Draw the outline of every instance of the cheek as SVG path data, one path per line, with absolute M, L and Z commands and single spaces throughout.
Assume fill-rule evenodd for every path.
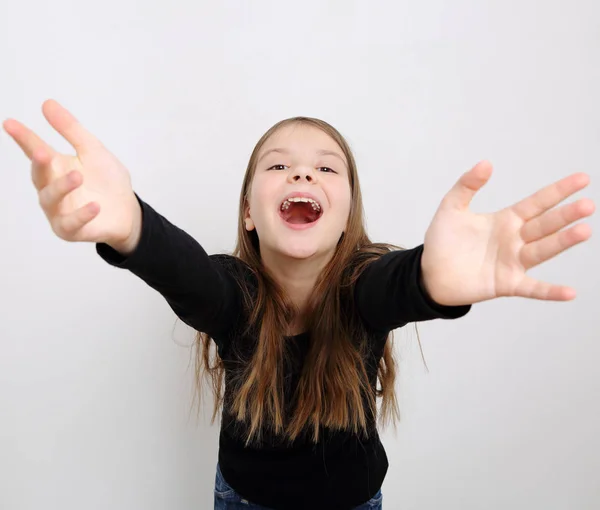
M 348 217 L 350 212 L 351 206 L 351 191 L 348 186 L 348 188 L 341 189 L 337 192 L 335 197 L 336 201 L 339 205 L 340 215 L 344 217 L 345 221 Z
M 253 218 L 258 220 L 270 211 L 274 206 L 274 192 L 268 182 L 264 182 L 259 179 L 256 179 L 251 187 L 249 206 L 250 206 L 250 214 Z

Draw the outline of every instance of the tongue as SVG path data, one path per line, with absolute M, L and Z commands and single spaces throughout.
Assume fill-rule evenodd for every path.
M 303 202 L 292 202 L 287 210 L 281 213 L 284 220 L 293 224 L 301 224 L 315 222 L 319 215 L 313 208 L 311 204 Z

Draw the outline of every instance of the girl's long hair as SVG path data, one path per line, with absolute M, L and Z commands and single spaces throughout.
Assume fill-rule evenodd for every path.
M 256 348 L 251 358 L 230 381 L 235 385 L 229 410 L 238 420 L 248 424 L 247 444 L 260 439 L 265 428 L 291 441 L 297 438 L 308 427 L 314 441 L 318 441 L 321 428 L 346 429 L 368 436 L 369 417 L 377 417 L 376 397 L 382 397 L 380 421 L 397 423 L 400 417 L 394 386 L 396 366 L 389 334 L 377 371 L 378 384 L 374 392 L 368 379 L 365 364 L 369 346 L 364 328 L 353 312 L 353 285 L 368 264 L 387 252 L 401 248 L 389 244 L 372 243 L 365 230 L 362 197 L 354 158 L 346 139 L 334 128 L 323 120 L 307 117 L 294 117 L 275 124 L 260 138 L 250 157 L 239 198 L 238 237 L 233 254 L 244 262 L 254 274 L 258 285 L 251 296 L 250 289 L 244 292 L 249 330 L 259 334 Z M 284 401 L 284 367 L 289 366 L 290 357 L 284 336 L 297 312 L 285 293 L 262 264 L 256 230 L 247 231 L 244 224 L 244 213 L 260 149 L 273 133 L 289 124 L 303 124 L 321 129 L 337 143 L 344 153 L 348 163 L 351 192 L 351 207 L 345 231 L 339 240 L 335 253 L 320 275 L 311 296 L 305 317 L 310 343 L 292 404 Z M 202 395 L 202 378 L 206 375 L 213 389 L 214 403 L 212 423 L 224 402 L 224 366 L 209 335 L 200 331 L 196 336 L 195 368 L 198 396 Z M 291 412 L 285 413 L 291 404 Z

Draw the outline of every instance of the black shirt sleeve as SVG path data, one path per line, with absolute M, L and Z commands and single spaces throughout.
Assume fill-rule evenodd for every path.
M 367 266 L 356 282 L 355 291 L 355 300 L 358 311 L 365 323 L 376 331 L 390 331 L 412 322 L 425 321 L 439 318 L 444 319 L 454 319 L 466 315 L 472 305 L 456 306 L 446 306 L 438 304 L 430 298 L 423 285 L 421 271 L 421 260 L 424 244 L 412 249 L 395 251 L 383 255 Z
M 220 351 L 227 340 L 231 329 L 240 315 L 242 305 L 240 288 L 232 273 L 226 267 L 227 258 L 234 259 L 227 255 L 208 255 L 198 242 L 184 231 L 171 223 L 135 194 L 142 208 L 142 230 L 139 244 L 131 254 L 124 256 L 105 243 L 96 243 L 97 254 L 110 265 L 129 270 L 162 295 L 179 318 L 188 325 L 199 331 L 208 333 L 216 342 Z

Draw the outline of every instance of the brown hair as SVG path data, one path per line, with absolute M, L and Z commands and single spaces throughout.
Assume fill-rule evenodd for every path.
M 261 137 L 250 156 L 239 199 L 238 238 L 233 254 L 244 262 L 256 276 L 258 286 L 253 299 L 244 291 L 249 320 L 248 328 L 258 332 L 258 342 L 252 358 L 233 380 L 236 387 L 230 410 L 236 418 L 249 424 L 247 442 L 260 439 L 263 426 L 293 441 L 306 426 L 312 427 L 313 440 L 318 441 L 320 426 L 336 429 L 349 429 L 356 433 L 367 433 L 368 415 L 377 416 L 376 397 L 382 397 L 381 418 L 383 422 L 390 420 L 395 424 L 400 416 L 394 388 L 396 366 L 389 336 L 377 370 L 378 388 L 373 392 L 363 363 L 368 347 L 365 329 L 353 313 L 345 313 L 345 303 L 352 303 L 352 288 L 363 269 L 378 257 L 399 247 L 388 244 L 372 243 L 365 230 L 362 197 L 354 157 L 346 140 L 336 129 L 322 120 L 306 117 L 295 117 L 278 122 Z M 305 321 L 310 335 L 310 345 L 296 392 L 293 411 L 286 421 L 283 378 L 288 355 L 284 335 L 297 311 L 280 287 L 262 264 L 256 231 L 247 231 L 244 225 L 244 213 L 260 150 L 269 137 L 279 129 L 291 124 L 301 124 L 316 127 L 330 136 L 342 149 L 348 164 L 351 193 L 351 207 L 345 231 L 340 238 L 335 253 L 320 275 L 311 296 Z M 202 373 L 211 379 L 214 398 L 213 422 L 223 402 L 224 365 L 216 352 L 210 353 L 214 344 L 208 334 L 199 332 L 196 338 L 196 375 L 197 389 L 201 398 Z

